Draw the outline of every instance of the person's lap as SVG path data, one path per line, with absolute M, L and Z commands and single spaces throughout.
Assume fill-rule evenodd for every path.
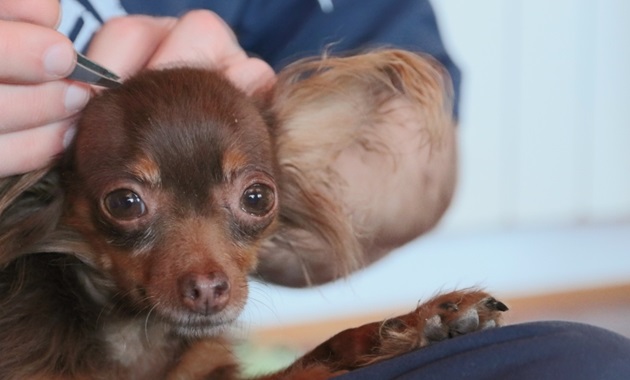
M 433 345 L 338 377 L 341 380 L 366 379 L 594 379 L 600 380 L 611 379 L 630 379 L 630 339 L 609 331 L 593 326 L 568 322 L 536 322 L 532 323 L 512 325 L 467 335 Z

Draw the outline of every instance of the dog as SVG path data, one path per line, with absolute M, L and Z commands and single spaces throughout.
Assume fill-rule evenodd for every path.
M 240 379 L 238 364 L 229 349 L 228 327 L 237 319 L 248 298 L 248 275 L 288 286 L 305 286 L 337 279 L 378 259 L 394 245 L 432 227 L 449 204 L 455 175 L 439 175 L 438 170 L 455 167 L 454 138 L 449 81 L 443 69 L 433 59 L 410 52 L 384 49 L 344 58 L 327 57 L 301 61 L 280 72 L 274 88 L 248 98 L 219 73 L 198 68 L 169 68 L 139 73 L 118 88 L 102 92 L 89 103 L 80 118 L 77 135 L 68 150 L 47 168 L 0 180 L 0 379 Z M 481 290 L 472 289 L 439 295 L 403 316 L 343 331 L 300 358 L 288 368 L 259 379 L 323 379 L 455 336 L 500 325 L 505 305 Z M 377 176 L 395 170 L 405 172 L 404 183 L 382 184 L 382 190 L 348 179 L 367 170 Z M 419 171 L 407 154 L 428 157 L 433 164 Z M 403 138 L 391 138 L 391 128 L 400 128 Z M 391 240 L 377 237 L 393 233 Z

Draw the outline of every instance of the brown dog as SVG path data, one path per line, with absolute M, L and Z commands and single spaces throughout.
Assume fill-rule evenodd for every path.
M 451 198 L 454 174 L 440 175 L 441 168 L 454 169 L 448 80 L 434 61 L 408 52 L 385 50 L 354 57 L 300 62 L 282 73 L 274 90 L 255 100 L 247 98 L 218 73 L 188 67 L 145 72 L 96 97 L 84 111 L 74 143 L 63 157 L 48 169 L 0 180 L 0 379 L 168 379 L 238 378 L 238 369 L 223 333 L 238 316 L 247 300 L 247 278 L 251 273 L 273 282 L 298 286 L 332 280 L 377 259 L 392 247 L 431 227 L 443 212 Z M 404 316 L 342 332 L 269 379 L 318 379 L 372 363 L 449 337 L 497 325 L 506 306 L 481 291 L 473 290 L 442 295 Z M 407 174 L 403 181 L 374 189 L 351 179 L 367 169 L 378 175 L 397 170 Z M 407 154 L 433 162 L 419 171 Z M 394 139 L 386 128 L 401 128 Z M 421 197 L 420 209 L 408 210 Z

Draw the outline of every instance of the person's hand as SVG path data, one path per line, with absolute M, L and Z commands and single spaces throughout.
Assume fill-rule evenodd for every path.
M 0 89 L 0 177 L 26 172 L 45 166 L 52 157 L 63 150 L 64 141 L 69 141 L 71 135 L 72 116 L 82 109 L 89 99 L 90 91 L 89 86 L 61 79 L 71 72 L 75 64 L 76 57 L 71 41 L 54 29 L 59 20 L 59 0 L 1 0 L 0 5 Z
M 0 64 L 0 104 L 11 105 L 0 109 L 0 177 L 21 173 L 45 166 L 53 156 L 60 152 L 73 135 L 71 116 L 81 110 L 89 98 L 89 87 L 80 83 L 62 80 L 74 67 L 75 56 L 70 41 L 52 29 L 59 20 L 59 3 L 55 0 L 4 0 L 0 7 L 0 43 L 0 56 L 12 58 Z M 249 57 L 239 45 L 229 26 L 214 13 L 206 11 L 193 11 L 178 19 L 141 16 L 127 16 L 109 20 L 94 37 L 87 55 L 95 61 L 125 78 L 146 67 L 191 66 L 221 70 L 234 84 L 249 95 L 274 84 L 275 75 L 271 67 L 261 59 Z M 54 63 L 58 72 L 46 75 L 45 48 L 56 47 Z M 36 3 L 41 11 L 34 15 L 28 13 Z M 63 52 L 70 55 L 70 63 L 64 67 Z M 27 52 L 23 46 L 30 46 Z
M 199 67 L 218 70 L 224 73 L 235 85 L 249 95 L 274 83 L 275 75 L 272 68 L 261 59 L 249 57 L 239 44 L 235 36 L 227 24 L 218 16 L 211 11 L 191 11 L 179 19 L 169 18 L 157 18 L 145 16 L 127 16 L 113 19 L 107 22 L 95 36 L 88 51 L 88 57 L 125 78 L 146 67 L 153 68 L 185 66 Z

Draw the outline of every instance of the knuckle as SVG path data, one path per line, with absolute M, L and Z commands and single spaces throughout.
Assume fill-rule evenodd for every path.
M 152 36 L 163 33 L 164 30 L 170 28 L 172 18 L 158 18 L 142 15 L 131 15 L 116 17 L 108 20 L 95 35 L 95 38 L 101 39 L 114 40 L 114 38 L 122 39 L 122 41 L 136 41 L 145 39 L 148 36 Z
M 272 79 L 276 75 L 273 69 L 268 63 L 261 59 L 256 57 L 252 57 L 248 59 L 248 64 L 251 69 L 256 72 L 258 76 L 266 80 Z
M 124 16 L 122 17 L 116 17 L 109 20 L 105 23 L 97 33 L 97 36 L 109 35 L 132 36 L 143 32 L 145 28 L 144 22 L 140 16 Z
M 226 75 L 236 86 L 250 95 L 251 95 L 259 91 L 264 91 L 270 87 L 275 83 L 275 73 L 271 67 L 263 60 L 256 58 L 249 58 L 234 64 L 233 64 L 224 71 Z
M 187 12 L 182 16 L 180 20 L 187 23 L 196 23 L 213 26 L 223 23 L 222 19 L 216 13 L 209 10 L 201 9 L 193 10 Z
M 227 23 L 217 14 L 208 10 L 194 10 L 188 12 L 181 17 L 180 23 L 189 27 L 193 28 L 198 32 L 200 36 L 206 35 L 210 35 L 217 39 L 222 38 L 228 38 L 232 40 L 236 40 L 235 37 Z

